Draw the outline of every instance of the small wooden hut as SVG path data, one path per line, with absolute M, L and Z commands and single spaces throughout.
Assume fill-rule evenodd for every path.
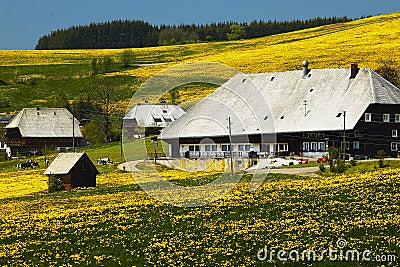
M 61 153 L 57 156 L 44 173 L 46 175 L 59 175 L 63 181 L 66 189 L 78 187 L 96 187 L 96 175 L 99 174 L 97 169 L 86 153 L 82 153 Z

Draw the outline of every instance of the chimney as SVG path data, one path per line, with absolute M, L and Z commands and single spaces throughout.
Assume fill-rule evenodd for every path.
M 309 67 L 308 69 L 309 62 L 306 60 L 302 62 L 303 69 L 303 73 L 302 78 L 306 78 L 307 75 L 310 71 Z
M 359 71 L 358 64 L 354 63 L 352 63 L 351 66 L 350 71 L 351 69 L 351 72 L 350 79 L 354 79 L 357 75 Z

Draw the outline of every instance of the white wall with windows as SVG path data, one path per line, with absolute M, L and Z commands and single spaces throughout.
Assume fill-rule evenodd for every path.
M 325 152 L 327 147 L 325 142 L 303 142 L 302 149 L 303 152 Z
M 281 152 L 289 152 L 289 147 L 288 143 L 268 143 L 260 144 L 252 143 L 242 144 L 232 144 L 232 152 L 249 152 L 253 150 L 256 152 L 264 152 L 268 153 Z M 182 154 L 188 151 L 194 153 L 198 152 L 207 155 L 211 156 L 215 153 L 228 152 L 230 151 L 230 144 L 226 143 L 220 144 L 185 144 L 180 145 L 180 153 Z
M 226 152 L 230 151 L 230 144 L 186 144 L 180 146 L 180 152 L 184 152 L 188 151 L 193 152 Z M 259 152 L 260 152 L 260 145 L 258 144 L 232 144 L 232 151 L 239 151 L 248 152 L 254 149 L 254 151 Z

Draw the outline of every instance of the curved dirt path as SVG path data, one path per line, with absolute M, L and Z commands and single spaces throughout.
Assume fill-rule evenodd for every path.
M 143 162 L 143 160 L 138 160 L 136 161 L 131 161 L 122 163 L 117 166 L 118 169 L 123 171 L 132 172 L 137 172 L 141 170 L 136 167 L 137 164 Z

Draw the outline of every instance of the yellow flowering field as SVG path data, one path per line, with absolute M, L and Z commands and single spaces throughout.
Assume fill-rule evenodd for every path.
M 205 43 L 132 49 L 138 62 L 153 63 L 169 62 L 173 64 L 178 62 L 197 61 L 208 61 L 224 63 L 245 72 L 276 71 L 298 68 L 299 62 L 306 59 L 315 64 L 314 67 L 322 68 L 337 67 L 346 67 L 353 62 L 360 62 L 366 67 L 376 68 L 378 60 L 390 58 L 399 62 L 400 13 L 394 13 L 359 20 L 341 24 L 324 26 L 293 32 L 248 40 Z M 22 51 L 4 50 L 0 51 L 0 66 L 36 65 L 53 64 L 80 64 L 84 62 L 89 63 L 91 59 L 106 56 L 116 59 L 123 50 L 118 49 L 85 50 L 30 50 Z M 163 64 L 126 71 L 122 71 L 119 75 L 137 75 L 146 77 L 169 66 L 169 64 Z
M 133 182 L 135 178 L 125 173 L 111 173 L 98 176 L 98 188 L 49 194 L 38 192 L 45 189 L 43 176 L 27 170 L 21 176 L 11 172 L 8 177 L 1 175 L 0 192 L 8 194 L 0 199 L 0 265 L 6 266 L 279 266 L 284 263 L 275 258 L 262 261 L 257 258 L 259 251 L 265 247 L 277 250 L 322 250 L 337 247 L 336 241 L 344 237 L 348 249 L 369 250 L 375 255 L 399 255 L 400 239 L 398 232 L 400 226 L 399 199 L 400 169 L 389 169 L 357 174 L 314 178 L 270 174 L 255 193 L 247 192 L 252 175 L 245 175 L 231 192 L 212 204 L 195 208 L 181 208 L 169 206 L 152 199 Z M 289 261 L 283 266 L 359 266 L 357 262 L 335 262 L 326 259 L 320 262 Z M 186 179 L 192 174 L 179 172 L 177 176 L 170 170 L 163 170 L 161 174 Z M 35 187 L 29 192 L 24 189 L 26 182 Z M 364 262 L 360 266 L 377 266 L 375 262 Z M 8 186 L 16 183 L 12 177 L 20 177 L 19 185 Z M 145 171 L 134 175 L 147 175 Z M 387 266 L 397 266 L 393 262 Z

